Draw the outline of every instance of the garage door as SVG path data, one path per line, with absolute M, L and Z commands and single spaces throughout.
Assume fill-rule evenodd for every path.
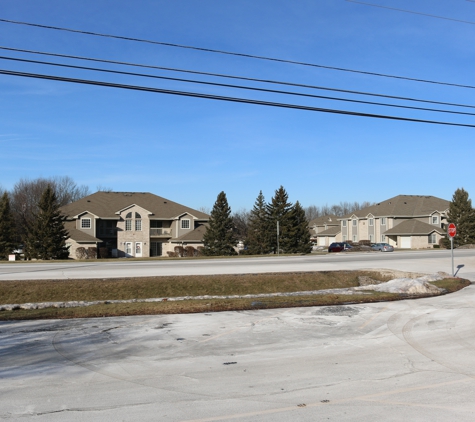
M 411 237 L 409 236 L 401 236 L 400 239 L 400 248 L 411 248 Z
M 325 246 L 325 237 L 319 237 L 318 240 L 318 244 L 321 246 Z

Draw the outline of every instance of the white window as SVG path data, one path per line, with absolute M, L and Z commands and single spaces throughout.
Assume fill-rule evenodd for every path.
M 436 244 L 437 242 L 436 235 L 437 234 L 433 233 L 429 235 L 429 244 Z
M 353 242 L 357 242 L 357 236 L 355 235 L 353 235 Z
M 357 226 L 357 220 L 353 219 L 355 220 L 352 220 L 352 224 L 354 228 L 355 227 Z
M 131 231 L 132 229 L 132 221 L 131 219 L 127 219 L 126 221 L 125 219 L 125 230 L 127 231 Z
M 347 236 L 345 235 L 343 235 L 343 241 L 346 242 L 347 240 Z
M 346 227 L 347 226 L 347 222 L 348 221 L 344 220 L 342 222 L 342 227 Z
M 369 220 L 369 226 L 373 226 L 374 224 L 374 220 L 375 219 L 371 218 Z
M 91 219 L 89 218 L 85 218 L 81 219 L 81 228 L 84 229 L 90 229 L 91 227 Z
M 439 223 L 439 219 L 438 216 L 432 216 L 432 224 L 437 224 Z
M 181 221 L 181 228 L 184 229 L 190 229 L 190 220 L 188 219 L 184 219 L 182 220 Z
M 142 229 L 142 223 L 141 225 L 142 221 L 140 219 L 136 219 L 138 220 L 135 220 L 135 230 L 137 231 L 141 231 Z
M 373 242 L 373 238 L 374 238 L 372 234 L 370 234 L 369 236 L 369 240 L 372 244 Z
M 386 218 L 385 217 L 381 217 L 381 225 L 384 225 L 385 227 L 386 223 Z
M 385 242 L 386 240 L 386 236 L 385 235 L 381 235 L 381 242 Z

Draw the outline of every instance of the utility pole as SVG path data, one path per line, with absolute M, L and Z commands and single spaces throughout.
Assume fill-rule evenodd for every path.
M 277 255 L 279 255 L 279 221 L 277 221 Z

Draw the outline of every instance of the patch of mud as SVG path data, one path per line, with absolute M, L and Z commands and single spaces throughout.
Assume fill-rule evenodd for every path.
M 315 315 L 338 316 L 353 316 L 358 315 L 361 309 L 362 308 L 358 308 L 349 306 L 332 306 L 328 307 L 324 307 L 319 309 L 315 311 Z

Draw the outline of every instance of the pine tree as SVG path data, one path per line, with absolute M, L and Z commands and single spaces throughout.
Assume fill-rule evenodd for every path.
M 281 186 L 276 192 L 270 203 L 266 205 L 270 246 L 271 251 L 275 253 L 277 252 L 277 222 L 279 222 L 279 249 L 286 253 L 288 253 L 292 246 L 291 234 L 292 230 L 292 222 L 290 217 L 292 209 L 292 203 L 288 202 L 288 195 L 284 188 Z
M 13 214 L 10 207 L 10 203 L 8 194 L 5 191 L 0 202 L 0 259 L 8 259 L 8 255 L 12 253 L 15 248 L 14 235 L 15 237 L 14 228 L 14 219 Z
M 225 193 L 221 192 L 218 196 L 210 215 L 209 224 L 203 239 L 204 245 L 203 254 L 210 256 L 236 255 L 237 253 L 234 248 L 237 242 L 234 232 L 233 220 L 231 216 L 231 208 L 229 207 Z
M 469 194 L 462 188 L 456 190 L 450 204 L 447 219 L 449 223 L 453 223 L 456 225 L 457 231 L 454 242 L 459 245 L 471 244 L 475 243 L 475 211 L 472 207 L 471 199 L 469 199 Z
M 261 190 L 250 213 L 249 220 L 247 241 L 246 242 L 250 254 L 265 254 L 270 253 L 271 249 L 270 240 L 270 228 L 269 221 L 266 209 L 266 204 L 264 196 Z
M 38 209 L 33 222 L 28 229 L 27 241 L 25 243 L 25 254 L 27 258 L 33 258 L 45 260 L 54 259 L 67 259 L 69 254 L 68 249 L 65 244 L 68 233 L 64 226 L 64 217 L 61 215 L 54 190 L 48 185 L 42 195 L 38 204 Z
M 298 200 L 293 207 L 290 214 L 289 235 L 289 245 L 286 251 L 288 253 L 310 253 L 312 247 L 310 241 L 310 232 L 308 226 L 308 221 L 305 214 L 305 210 L 301 206 Z

